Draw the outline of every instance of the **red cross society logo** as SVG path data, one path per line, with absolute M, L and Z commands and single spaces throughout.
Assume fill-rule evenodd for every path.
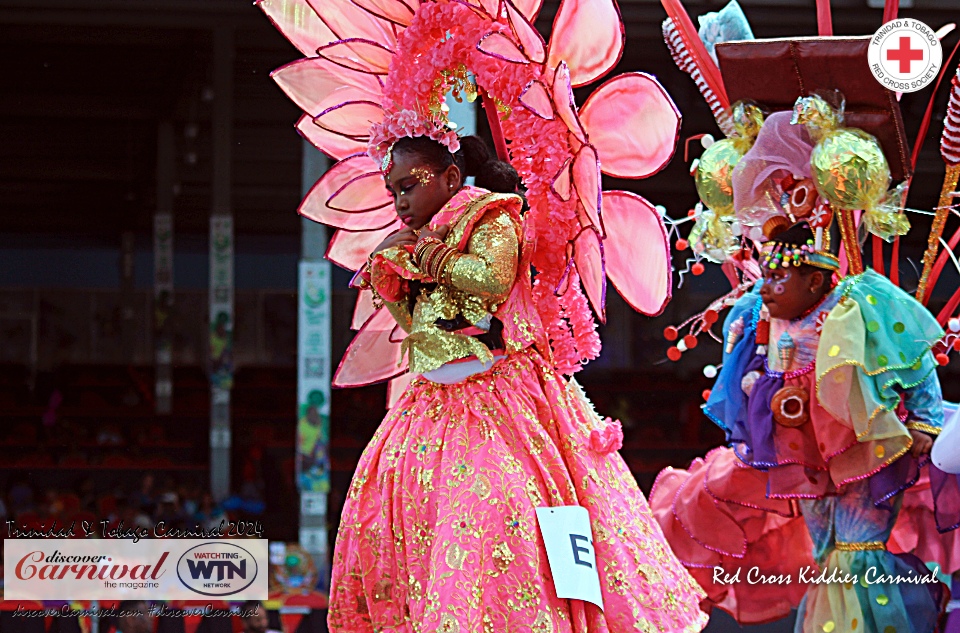
M 877 80 L 886 87 L 897 92 L 914 92 L 920 90 L 935 80 L 938 75 L 942 62 L 942 49 L 936 33 L 927 25 L 911 18 L 902 18 L 887 22 L 873 35 L 868 48 L 868 60 L 871 71 Z

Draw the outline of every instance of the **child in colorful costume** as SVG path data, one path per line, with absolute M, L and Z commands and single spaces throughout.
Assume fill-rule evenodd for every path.
M 633 193 L 600 191 L 600 171 L 635 179 L 655 173 L 669 161 L 675 146 L 680 114 L 653 77 L 638 72 L 610 79 L 578 112 L 571 88 L 593 82 L 615 66 L 623 49 L 622 26 L 614 0 L 586 0 L 561 6 L 549 45 L 533 27 L 539 1 L 260 0 L 258 4 L 306 57 L 276 71 L 273 78 L 306 113 L 297 128 L 322 151 L 338 159 L 306 197 L 299 212 L 336 228 L 326 257 L 360 274 L 354 338 L 334 378 L 334 386 L 355 386 L 389 379 L 392 407 L 363 454 L 347 495 L 333 559 L 329 625 L 335 631 L 554 632 L 690 632 L 702 630 L 708 617 L 696 607 L 703 593 L 672 553 L 625 463 L 615 452 L 623 439 L 619 424 L 598 418 L 570 375 L 600 352 L 592 308 L 602 320 L 607 274 L 630 304 L 651 315 L 662 310 L 671 292 L 666 228 L 655 207 Z M 575 504 L 588 509 L 604 608 L 557 597 L 534 508 Z M 475 139 L 460 139 L 451 129 L 443 104 L 447 92 L 459 99 L 482 97 L 499 156 L 517 169 L 484 158 Z M 642 280 L 631 275 L 638 265 L 652 273 Z M 651 248 L 634 248 L 639 235 Z
M 686 472 L 672 469 L 660 473 L 650 503 L 674 549 L 709 594 L 709 602 L 731 612 L 743 623 L 783 618 L 799 602 L 796 631 L 805 633 L 846 631 L 930 633 L 936 627 L 943 597 L 941 586 L 916 556 L 888 552 L 887 544 L 903 504 L 904 491 L 914 485 L 943 424 L 943 403 L 935 368 L 945 332 L 924 306 L 879 273 L 861 268 L 854 209 L 864 209 L 863 224 L 888 239 L 907 230 L 896 189 L 888 191 L 891 170 L 876 138 L 862 131 L 844 126 L 842 96 L 798 70 L 782 82 L 801 76 L 803 92 L 790 109 L 761 118 L 757 106 L 740 102 L 732 110 L 733 135 L 706 150 L 696 173 L 701 200 L 714 212 L 700 214 L 691 240 L 705 257 L 737 255 L 738 287 L 708 312 L 733 305 L 723 327 L 724 360 L 703 410 L 726 432 L 730 449 L 716 449 Z M 753 58 L 753 72 L 763 74 L 762 65 L 822 69 L 831 54 L 855 59 L 867 41 L 822 39 L 797 42 L 775 40 L 717 46 L 721 68 L 728 70 Z M 957 527 L 956 480 L 931 466 L 934 512 L 941 530 Z M 843 242 L 844 263 L 831 251 L 831 226 L 835 219 Z M 749 569 L 788 580 L 772 586 L 747 573 Z M 759 263 L 746 254 L 750 239 L 762 246 Z M 790 88 L 768 88 L 780 108 Z M 900 131 L 899 112 L 891 112 L 891 130 Z M 728 89 L 738 81 L 724 74 Z

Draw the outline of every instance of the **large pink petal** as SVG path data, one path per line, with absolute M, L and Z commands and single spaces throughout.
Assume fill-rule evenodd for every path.
M 603 249 L 598 232 L 591 228 L 585 228 L 576 239 L 574 245 L 574 259 L 586 296 L 602 323 L 606 323 L 605 312 L 606 278 L 603 259 Z
M 307 0 L 321 19 L 339 39 L 348 39 L 359 38 L 379 43 L 391 49 L 396 45 L 396 35 L 392 24 L 377 17 L 355 4 L 350 0 Z
M 418 1 L 414 0 L 411 6 L 401 0 L 351 0 L 354 4 L 362 8 L 373 15 L 384 20 L 403 27 L 409 26 L 413 18 L 415 11 L 415 7 L 419 5 Z
M 396 222 L 397 218 L 391 199 L 384 188 L 380 172 L 373 160 L 364 154 L 359 154 L 339 162 L 325 172 L 304 198 L 298 210 L 300 214 L 312 220 L 337 228 L 353 231 L 367 231 L 381 229 Z
M 606 82 L 591 95 L 580 110 L 579 116 L 591 142 L 599 152 L 601 169 L 606 174 L 622 178 L 645 178 L 661 170 L 673 157 L 680 129 L 681 116 L 675 104 L 654 77 L 643 73 L 628 73 L 617 76 Z
M 516 8 L 529 22 L 533 23 L 535 22 L 543 3 L 543 0 L 512 0 L 512 3 Z
M 391 314 L 385 309 L 380 309 L 370 317 L 353 339 L 346 351 L 334 376 L 333 386 L 338 388 L 364 386 L 390 379 L 399 375 L 405 371 L 404 366 L 399 366 L 401 359 L 401 345 L 390 341 L 391 333 L 396 324 Z
M 506 35 L 499 32 L 492 32 L 483 36 L 476 45 L 477 50 L 485 54 L 500 60 L 509 62 L 526 64 L 530 62 L 516 42 Z
M 563 0 L 554 21 L 548 54 L 548 67 L 554 67 L 561 61 L 566 61 L 570 69 L 573 86 L 581 86 L 596 80 L 614 68 L 623 52 L 625 37 L 619 10 L 615 0 Z
M 386 75 L 393 56 L 393 51 L 377 43 L 364 40 L 354 39 L 356 40 L 342 40 L 317 48 L 316 54 L 337 64 L 353 70 L 380 75 Z
M 368 140 L 370 128 L 375 124 L 382 122 L 384 115 L 383 109 L 379 104 L 368 101 L 347 101 L 333 106 L 321 112 L 313 121 L 316 125 L 332 133 L 362 141 Z
M 350 328 L 355 331 L 359 330 L 373 314 L 377 309 L 373 303 L 373 292 L 369 289 L 361 289 L 358 292 Z
M 600 180 L 600 168 L 598 163 L 597 152 L 593 146 L 585 144 L 579 150 L 573 161 L 572 172 L 574 187 L 586 217 L 581 220 L 584 226 L 592 226 L 604 235 L 604 228 L 600 216 L 601 199 Z
M 414 377 L 409 371 L 393 379 L 388 383 L 387 398 L 387 407 L 391 409 L 406 391 Z
M 580 143 L 585 142 L 585 133 L 577 114 L 570 77 L 570 72 L 565 62 L 561 61 L 556 68 L 552 89 L 554 108 L 560 118 L 566 125 L 568 129 Z
M 534 27 L 510 0 L 505 0 L 505 6 L 509 23 L 516 40 L 529 60 L 541 65 L 546 58 L 545 45 L 542 37 Z
M 535 79 L 528 83 L 519 96 L 519 101 L 524 107 L 537 116 L 546 120 L 552 120 L 554 116 L 551 97 L 545 85 L 539 80 Z
M 331 99 L 333 91 L 342 88 L 352 89 L 344 92 L 340 101 L 364 99 L 380 103 L 382 96 L 382 90 L 378 79 L 373 75 L 352 70 L 336 64 L 328 60 L 317 57 L 298 60 L 279 68 L 271 73 L 272 78 L 292 101 L 306 113 L 315 116 L 327 108 L 335 105 L 336 101 Z
M 255 4 L 263 11 L 278 30 L 302 53 L 306 56 L 313 56 L 318 48 L 338 38 L 321 20 L 305 0 L 256 0 Z
M 624 191 L 604 191 L 603 196 L 603 215 L 607 236 L 604 242 L 604 251 L 607 275 L 622 297 L 637 311 L 652 316 L 661 314 L 672 294 L 670 255 L 666 229 L 658 212 L 648 201 L 636 194 Z
M 313 116 L 303 115 L 296 124 L 296 128 L 305 139 L 309 141 L 312 145 L 329 156 L 337 160 L 343 159 L 355 154 L 365 152 L 367 148 L 366 142 L 352 139 L 322 129 L 313 122 Z
M 326 253 L 326 258 L 332 262 L 346 269 L 355 271 L 363 266 L 373 249 L 389 235 L 403 226 L 399 219 L 381 230 L 354 232 L 341 229 L 336 231 L 331 240 Z

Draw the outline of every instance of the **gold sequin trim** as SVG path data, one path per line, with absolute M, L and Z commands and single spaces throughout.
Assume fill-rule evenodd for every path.
M 932 426 L 928 424 L 916 421 L 911 421 L 906 424 L 907 429 L 912 430 L 917 430 L 931 435 L 938 436 L 942 432 L 940 428 Z
M 835 549 L 839 551 L 879 551 L 886 550 L 886 546 L 884 542 L 880 541 L 858 542 L 848 542 L 836 541 L 835 545 Z

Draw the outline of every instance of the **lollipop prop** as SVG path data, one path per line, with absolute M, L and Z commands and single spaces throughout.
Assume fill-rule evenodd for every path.
M 949 99 L 941 141 L 941 154 L 946 164 L 946 171 L 936 212 L 923 259 L 924 265 L 917 291 L 916 298 L 923 304 L 927 303 L 932 286 L 936 281 L 936 275 L 931 281 L 931 275 L 937 255 L 940 241 L 953 198 L 957 196 L 956 188 L 960 174 L 960 68 L 952 81 L 953 85 Z

